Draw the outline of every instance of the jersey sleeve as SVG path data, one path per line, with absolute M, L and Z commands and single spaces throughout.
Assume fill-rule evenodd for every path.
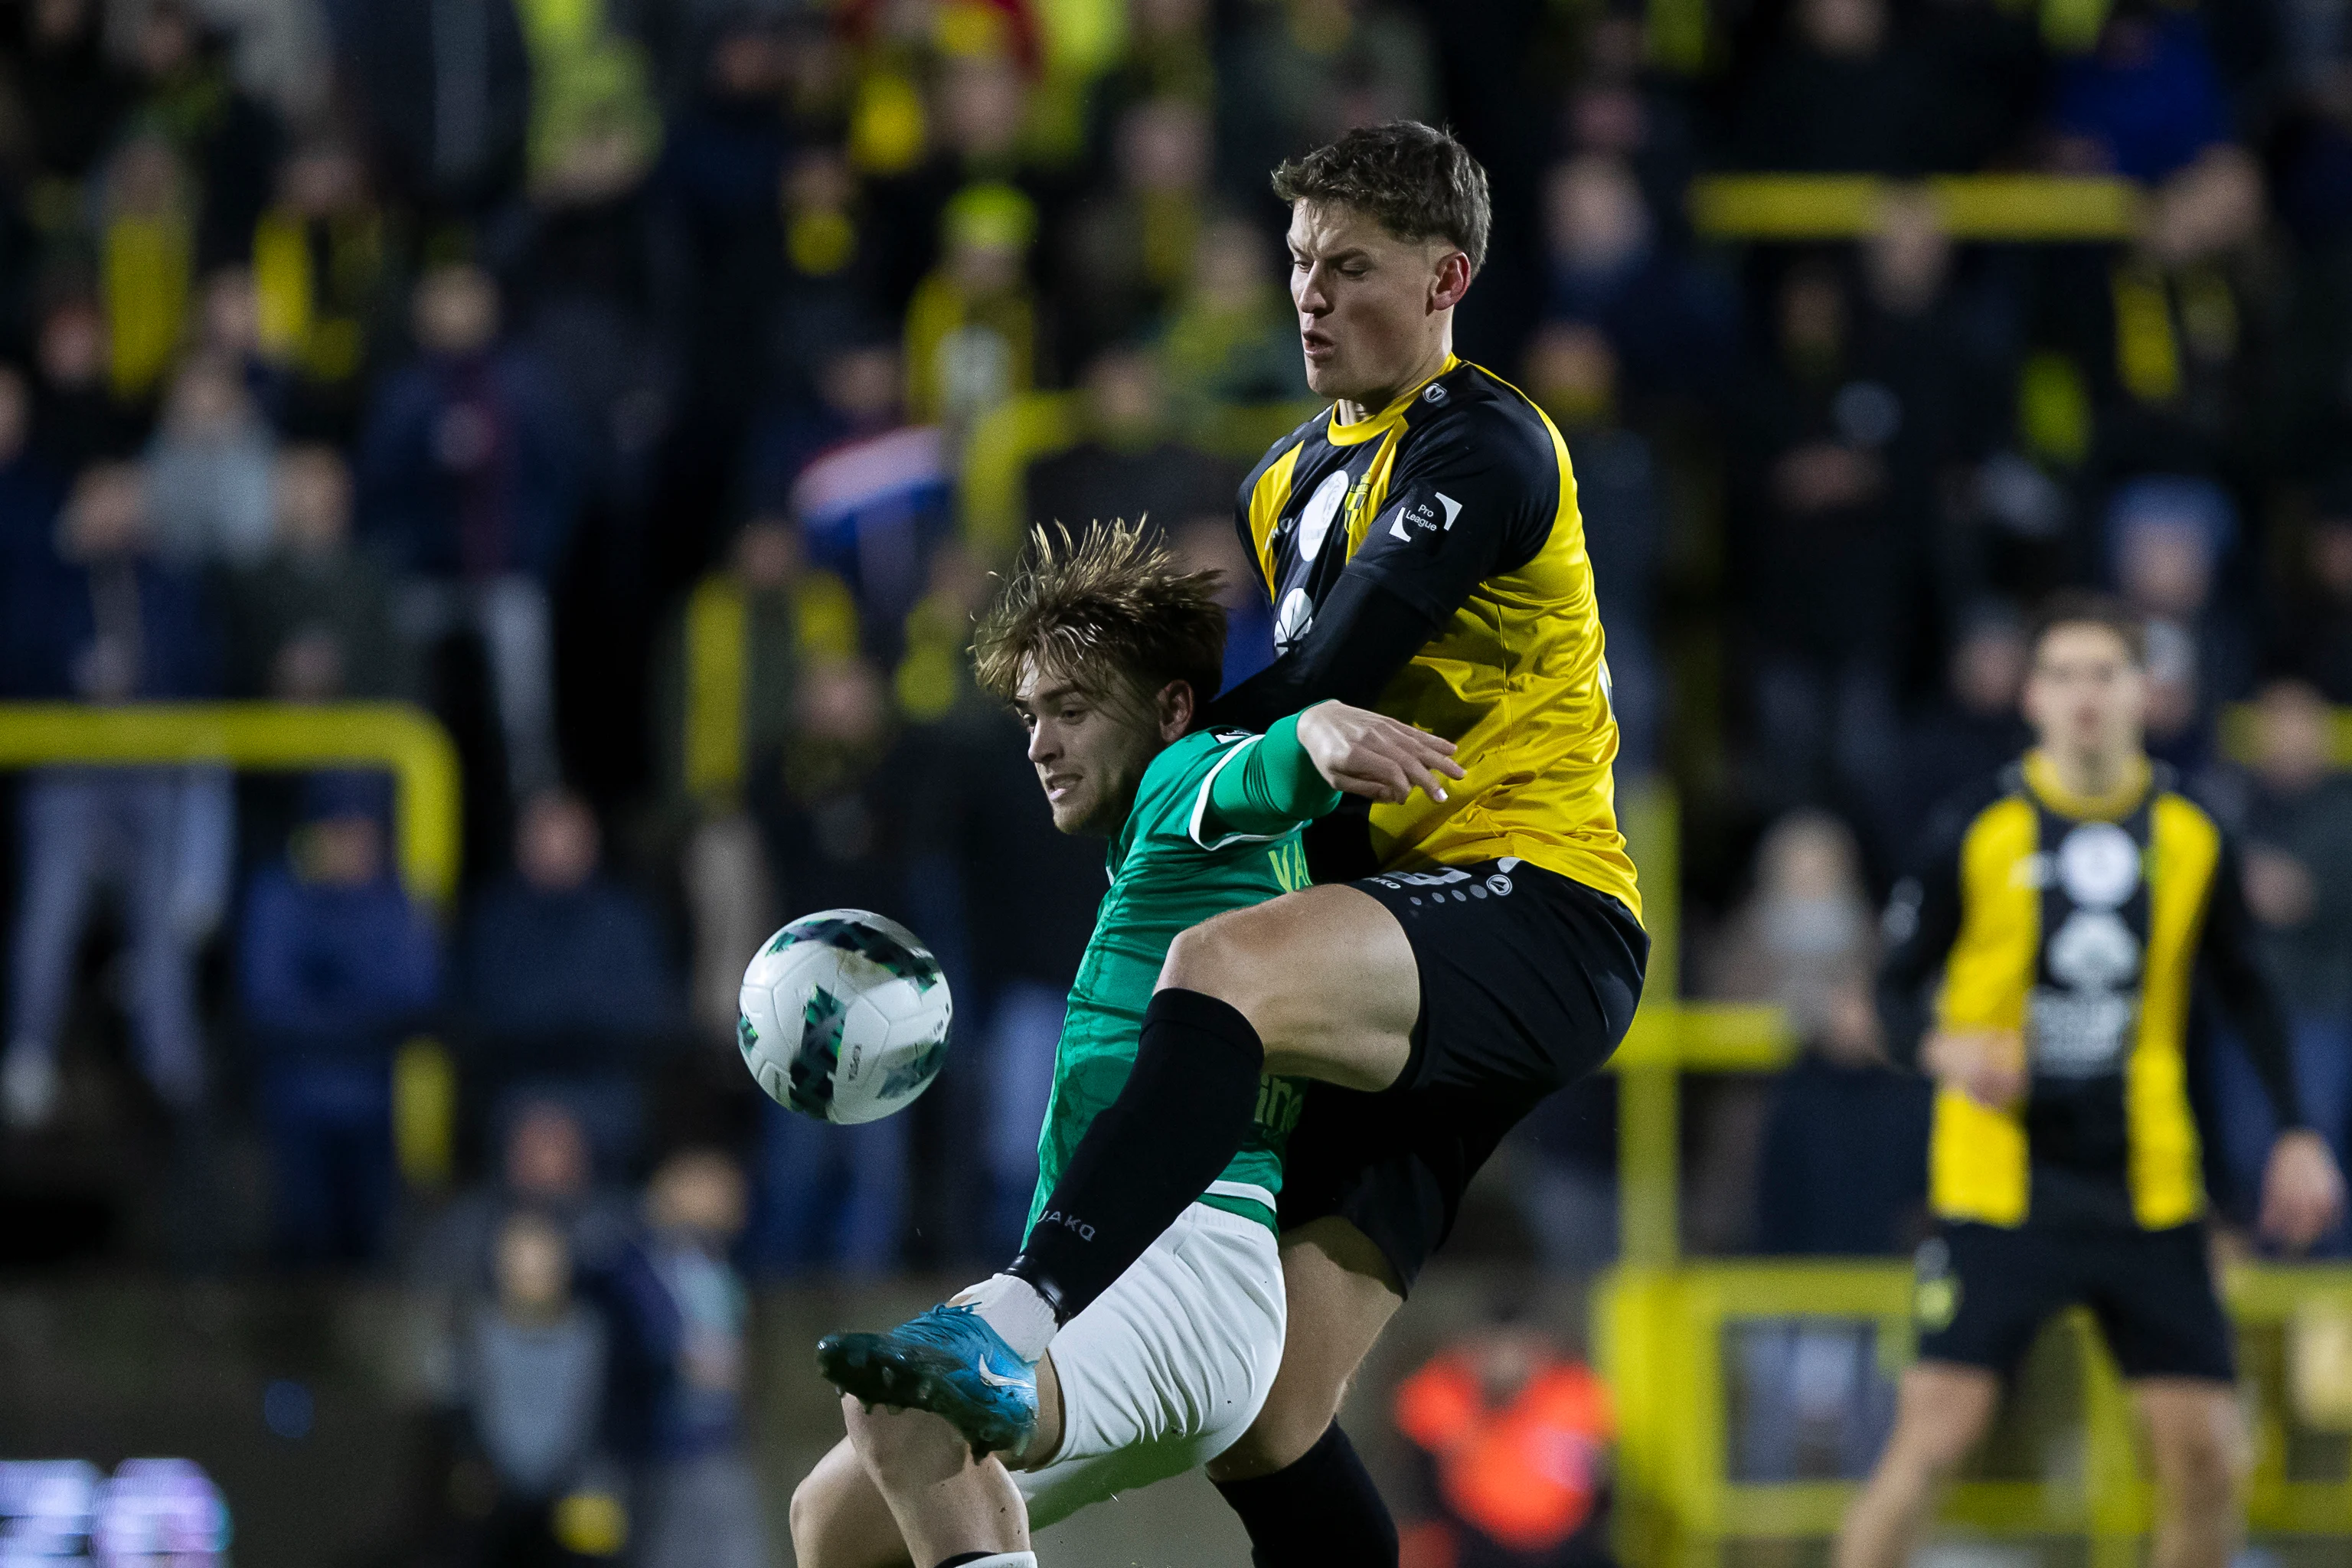
M 1347 569 L 1389 590 L 1439 623 L 1452 616 L 1482 580 L 1521 567 L 1541 552 L 1558 518 L 1565 478 L 1546 428 L 1511 418 L 1497 405 L 1464 410 L 1407 449 L 1382 509 L 1370 522 Z
M 1212 724 L 1261 731 L 1318 702 L 1332 699 L 1370 709 L 1399 671 L 1434 637 L 1443 623 L 1370 577 L 1350 570 L 1343 574 L 1317 612 L 1314 626 L 1299 643 L 1210 704 L 1205 719 Z
M 1201 849 L 1216 850 L 1236 843 L 1270 841 L 1335 808 L 1341 795 L 1326 781 L 1297 738 L 1297 717 L 1294 715 L 1277 721 L 1265 734 L 1239 741 L 1213 767 L 1196 793 L 1188 836 Z
M 1383 506 L 1344 570 L 1317 608 L 1311 627 L 1295 645 L 1210 706 L 1209 721 L 1263 731 L 1280 718 L 1328 699 L 1370 708 L 1401 669 L 1436 636 L 1480 581 L 1523 565 L 1543 549 L 1557 517 L 1564 476 L 1541 423 L 1526 427 L 1497 410 L 1464 410 L 1410 448 Z M 1246 545 L 1249 487 L 1244 487 L 1238 526 Z
M 2242 859 L 2232 837 L 2223 834 L 2198 952 L 2198 968 L 2229 1015 L 2249 1060 L 2263 1086 L 2282 1130 L 2307 1126 L 2296 1082 L 2286 1012 L 2274 981 L 2257 951 L 2253 918 L 2244 900 Z
M 1916 1069 L 1930 1016 L 1931 991 L 1958 935 L 1961 916 L 1960 858 L 1962 841 L 1982 802 L 1973 798 L 1940 808 L 1930 821 L 1909 870 L 1895 887 L 1882 921 L 1885 949 L 1878 977 L 1878 1004 L 1887 1055 L 1896 1065 Z

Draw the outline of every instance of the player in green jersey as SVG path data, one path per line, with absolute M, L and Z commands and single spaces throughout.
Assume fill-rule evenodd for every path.
M 1018 1364 L 969 1308 L 950 1302 L 920 1321 L 946 1352 L 935 1363 L 905 1352 L 910 1336 L 835 1335 L 819 1349 L 824 1373 L 844 1389 L 848 1437 L 817 1466 L 793 1498 L 792 1534 L 802 1568 L 933 1568 L 948 1563 L 1030 1568 L 1029 1532 L 1089 1503 L 1204 1463 L 1243 1434 L 1263 1404 L 1281 1360 L 1286 1304 L 1273 1220 L 1284 1140 L 1298 1111 L 1297 1085 L 1271 1077 L 1262 1080 L 1253 1129 L 1225 1169 L 1114 1287 L 1069 1323 L 1038 1367 L 1037 1383 L 987 1373 Z M 1108 837 L 1110 883 L 1070 997 L 1040 1150 L 1041 1175 L 1031 1228 L 1064 1222 L 1044 1207 L 1069 1152 L 1134 1070 L 1139 1027 L 1171 940 L 1200 921 L 1306 885 L 1299 825 L 1335 807 L 1341 793 L 1316 769 L 1300 732 L 1348 723 L 1360 760 L 1368 746 L 1448 774 L 1450 745 L 1401 723 L 1330 702 L 1274 724 L 1265 732 L 1191 730 L 1196 709 L 1217 684 L 1224 631 L 1213 574 L 1184 574 L 1138 529 L 1113 524 L 1076 542 L 1044 535 L 980 625 L 974 646 L 982 686 L 1014 703 L 1031 735 L 1029 752 L 1059 830 Z M 969 1369 L 971 1400 L 1033 1401 L 1035 1434 L 1024 1448 L 975 1460 L 969 1442 L 938 1415 L 908 1408 L 927 1379 Z

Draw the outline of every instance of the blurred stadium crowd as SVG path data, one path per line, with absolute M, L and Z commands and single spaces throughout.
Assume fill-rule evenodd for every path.
M 1451 121 L 1494 174 L 1494 256 L 1463 312 L 1460 350 L 1523 385 L 1568 437 L 1603 604 L 1628 790 L 1667 780 L 1683 802 L 1687 991 L 1786 1004 L 1809 1049 L 1791 1073 L 1696 1096 L 1688 1231 L 1705 1251 L 1894 1252 L 1919 1223 L 1927 1091 L 1880 1066 L 1869 991 L 1877 901 L 1937 796 L 2015 752 L 2024 615 L 2057 585 L 2112 585 L 2151 620 L 2160 753 L 2249 837 L 2248 889 L 2295 1005 L 2307 1093 L 2339 1142 L 2352 1113 L 2352 784 L 2336 773 L 2328 703 L 2352 701 L 2352 29 L 2333 0 L 1769 0 L 1715 7 L 1705 52 L 1675 60 L 1644 12 L 1601 0 L 8 0 L 0 54 L 0 698 L 102 704 L 197 698 L 415 700 L 449 726 L 465 762 L 464 897 L 446 920 L 396 877 L 384 777 L 49 766 L 14 776 L 0 1175 L 16 1265 L 93 1257 L 369 1266 L 529 1292 L 532 1247 L 662 1232 L 610 1194 L 682 1147 L 723 1149 L 747 1174 L 743 1267 L 761 1278 L 965 1262 L 1004 1250 L 1025 1208 L 1060 1004 L 1100 889 L 1099 847 L 1052 833 L 1010 722 L 969 689 L 964 627 L 1027 520 L 1148 515 L 1233 582 L 1232 676 L 1271 658 L 1271 626 L 1230 521 L 1233 487 L 1267 441 L 1308 414 L 1267 169 L 1351 125 L 1402 116 Z M 840 904 L 882 910 L 923 932 L 947 963 L 961 1013 L 952 1068 L 915 1112 L 860 1130 L 799 1123 L 756 1098 L 730 1045 L 740 963 L 783 917 Z M 2114 173 L 2146 189 L 2134 241 L 1956 245 L 1905 184 L 1853 243 L 1725 247 L 1693 232 L 1685 193 L 1706 171 Z M 1606 1083 L 1558 1099 L 1505 1167 L 1528 1251 L 1567 1268 L 1607 1256 L 1612 1131 Z M 2250 1072 L 2214 1054 L 2213 1134 L 2243 1175 L 2268 1135 Z M 438 1138 L 394 1092 L 399 1052 L 424 1037 L 456 1070 L 455 1130 Z M 551 1197 L 530 1152 L 551 1137 L 577 1154 Z M 2251 699 L 2254 717 L 2225 755 L 2223 709 Z M 488 1216 L 564 1215 L 520 1240 Z

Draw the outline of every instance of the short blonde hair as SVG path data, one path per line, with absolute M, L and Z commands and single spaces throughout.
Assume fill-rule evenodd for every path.
M 972 648 L 977 682 L 983 690 L 1010 702 L 1031 664 L 1066 677 L 1095 695 L 1150 694 L 1180 679 L 1192 685 L 1197 704 L 1214 697 L 1222 678 L 1226 615 L 1216 596 L 1221 574 L 1213 570 L 1186 571 L 1175 554 L 1141 525 L 1115 521 L 1074 533 L 1060 525 L 1034 528 L 1026 552 L 977 623 Z

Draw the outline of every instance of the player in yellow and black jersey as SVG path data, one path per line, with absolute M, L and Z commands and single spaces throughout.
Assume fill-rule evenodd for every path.
M 1342 424 L 1335 408 L 1276 443 L 1241 488 L 1237 520 L 1275 605 L 1277 662 L 1215 704 L 1214 718 L 1250 729 L 1329 696 L 1376 709 L 1451 740 L 1467 775 L 1441 798 L 1418 793 L 1355 818 L 1357 847 L 1327 832 L 1315 842 L 1318 880 L 1514 857 L 1608 894 L 1638 913 L 1635 876 L 1615 821 L 1612 768 L 1617 745 L 1603 651 L 1569 451 L 1546 416 L 1516 389 L 1479 366 L 1448 354 L 1430 377 L 1409 386 L 1372 417 Z
M 1908 1558 L 1942 1483 L 1991 1421 L 2000 1386 L 2047 1318 L 2074 1302 L 2089 1306 L 2147 1422 L 2164 1506 L 2154 1560 L 2175 1568 L 2222 1568 L 2234 1543 L 2239 1439 L 2231 1340 L 2208 1260 L 2202 1160 L 2189 1097 L 2192 1003 L 2202 985 L 2225 1007 L 2271 1095 L 2283 1128 L 2266 1174 L 2262 1228 L 2289 1247 L 2308 1246 L 2341 1212 L 2342 1181 L 2323 1139 L 2302 1123 L 2283 1008 L 2255 955 L 2231 843 L 2143 747 L 2146 676 L 2141 628 L 2122 608 L 2088 595 L 2054 602 L 2036 636 L 2024 703 L 2039 744 L 2017 763 L 1954 802 L 1929 829 L 1925 855 L 1891 905 L 1881 999 L 1891 1056 L 1937 1079 L 1928 1184 L 1939 1231 L 1919 1250 L 1916 1291 L 1920 1361 L 1905 1376 L 1895 1434 L 1841 1536 L 1837 1568 L 1895 1568 Z

